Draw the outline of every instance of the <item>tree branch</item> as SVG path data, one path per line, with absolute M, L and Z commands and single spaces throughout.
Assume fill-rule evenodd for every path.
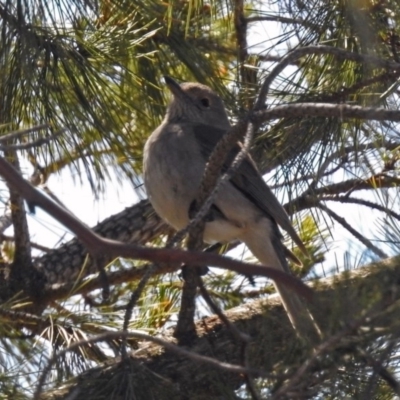
M 397 257 L 369 265 L 328 278 L 319 280 L 316 284 L 317 289 L 315 305 L 311 309 L 319 324 L 324 326 L 328 338 L 318 354 L 325 354 L 324 349 L 340 347 L 343 342 L 342 351 L 337 353 L 338 357 L 332 357 L 331 353 L 317 365 L 319 374 L 326 368 L 325 380 L 333 379 L 328 367 L 337 368 L 340 356 L 347 357 L 346 349 L 350 343 L 370 343 L 376 338 L 386 334 L 386 328 L 393 324 L 396 329 L 398 316 L 398 308 L 394 308 L 388 313 L 388 304 L 394 304 L 400 297 L 400 291 L 396 289 L 400 273 L 400 259 Z M 204 399 L 217 398 L 225 390 L 235 390 L 244 383 L 244 375 L 219 374 L 216 369 L 202 368 L 194 361 L 160 350 L 159 346 L 145 346 L 139 345 L 139 349 L 131 353 L 146 368 L 152 371 L 150 385 L 141 377 L 141 385 L 145 385 L 155 398 L 178 399 L 190 394 L 192 399 Z M 271 371 L 270 379 L 275 379 L 282 385 L 290 381 L 299 369 L 297 365 L 285 370 L 285 376 L 277 375 L 277 368 L 287 361 L 282 359 L 282 349 L 294 348 L 297 355 L 301 350 L 296 347 L 291 347 L 295 336 L 288 321 L 284 318 L 284 311 L 277 295 L 267 298 L 246 303 L 225 312 L 227 318 L 241 330 L 251 337 L 248 350 L 252 369 L 262 368 L 266 372 Z M 196 329 L 199 335 L 193 346 L 198 354 L 216 358 L 231 364 L 238 364 L 242 356 L 241 349 L 233 339 L 231 330 L 224 325 L 217 316 L 213 315 L 197 322 Z M 57 400 L 65 399 L 67 394 L 79 388 L 81 398 L 88 394 L 104 393 L 106 381 L 114 379 L 118 371 L 115 367 L 119 364 L 119 359 L 114 359 L 102 367 L 90 371 L 66 385 L 62 393 L 51 392 L 43 398 Z M 376 311 L 378 316 L 381 309 L 383 313 L 378 322 L 379 329 L 374 330 L 372 322 L 366 317 L 365 309 Z M 358 335 L 348 336 L 359 320 L 363 323 Z M 167 385 L 172 385 L 176 397 L 166 393 Z M 303 376 L 302 385 L 306 385 L 314 374 Z M 159 392 L 153 378 L 158 374 L 161 387 Z M 163 336 L 164 340 L 172 341 L 171 330 Z M 315 354 L 313 350 L 302 358 L 306 360 Z M 176 376 L 179 376 L 179 388 L 176 384 Z
M 63 134 L 66 130 L 67 129 L 63 128 L 52 135 L 42 138 L 40 138 L 34 141 L 21 144 L 14 144 L 0 145 L 0 149 L 1 151 L 18 150 L 24 150 L 31 149 L 33 148 L 42 146 L 54 140 Z M 0 137 L 1 140 L 4 137 Z M 31 130 L 32 131 L 33 127 Z
M 305 192 L 297 198 L 290 201 L 283 206 L 287 210 L 291 210 L 294 212 L 298 212 L 305 209 L 317 206 L 318 199 L 322 196 L 337 195 L 345 193 L 348 193 L 360 190 L 374 190 L 378 188 L 384 188 L 397 187 L 400 183 L 400 179 L 398 178 L 380 174 L 382 175 L 375 175 L 363 180 L 357 179 L 352 179 L 334 184 L 318 188 Z
M 40 130 L 48 129 L 50 127 L 46 124 L 42 124 L 29 128 L 27 128 L 7 133 L 8 134 L 2 135 L 0 137 L 0 142 L 5 142 L 31 133 L 36 132 Z
M 289 65 L 295 63 L 298 59 L 307 55 L 312 55 L 330 54 L 340 59 L 344 59 L 364 63 L 368 63 L 370 66 L 387 69 L 396 70 L 400 69 L 400 64 L 396 62 L 381 59 L 377 57 L 368 55 L 349 52 L 335 47 L 318 45 L 317 46 L 300 47 L 287 54 L 271 72 L 267 78 L 263 83 L 255 108 L 256 110 L 260 110 L 265 106 L 265 102 L 269 91 L 269 88 L 274 79 Z
M 374 245 L 373 245 L 371 241 L 366 238 L 351 226 L 347 222 L 343 217 L 341 217 L 333 211 L 320 203 L 318 203 L 318 207 L 322 210 L 326 212 L 326 213 L 340 224 L 365 246 L 372 251 L 377 255 L 382 258 L 387 258 L 388 256 L 381 250 Z
M 319 30 L 321 27 L 306 20 L 304 20 L 296 18 L 290 18 L 277 15 L 260 15 L 256 16 L 246 17 L 247 24 L 252 23 L 267 21 L 270 21 L 283 23 L 290 24 L 296 24 L 300 25 L 317 30 Z
M 45 196 L 36 189 L 28 182 L 23 179 L 19 174 L 7 161 L 0 157 L 0 173 L 6 181 L 26 199 L 43 209 L 65 226 L 70 229 L 87 248 L 90 254 L 97 258 L 105 254 L 109 256 L 118 257 L 124 257 L 140 259 L 158 263 L 185 263 L 189 265 L 210 265 L 233 270 L 240 273 L 266 276 L 279 281 L 290 286 L 304 296 L 309 297 L 311 294 L 310 290 L 299 280 L 279 271 L 272 267 L 249 264 L 242 263 L 234 260 L 209 253 L 193 252 L 187 252 L 171 249 L 152 249 L 123 243 L 108 239 L 102 238 L 92 231 L 74 216 Z
M 238 365 L 233 365 L 225 362 L 221 362 L 213 358 L 200 355 L 192 351 L 189 351 L 172 343 L 139 331 L 135 332 L 127 332 L 121 331 L 119 332 L 109 332 L 84 340 L 77 341 L 71 345 L 55 354 L 49 361 L 43 370 L 39 378 L 38 383 L 33 396 L 33 400 L 39 400 L 41 392 L 47 376 L 57 359 L 70 352 L 81 347 L 100 342 L 123 338 L 136 338 L 152 342 L 165 348 L 177 354 L 182 355 L 199 363 L 210 365 L 219 369 L 220 369 L 237 374 L 245 374 L 249 373 L 261 377 L 267 377 L 271 375 L 266 373 L 261 370 L 253 370 L 242 367 Z
M 394 110 L 389 110 L 382 108 L 366 107 L 344 104 L 316 103 L 297 103 L 293 104 L 279 105 L 267 110 L 257 111 L 251 116 L 251 121 L 260 124 L 278 118 L 309 117 L 340 118 L 344 119 L 349 118 L 381 121 L 385 120 L 400 122 L 400 111 Z
M 400 214 L 397 213 L 391 210 L 387 207 L 383 206 L 367 200 L 352 197 L 344 196 L 325 196 L 323 197 L 319 197 L 319 201 L 331 201 L 349 204 L 357 204 L 362 205 L 371 209 L 375 209 L 384 213 L 400 221 Z

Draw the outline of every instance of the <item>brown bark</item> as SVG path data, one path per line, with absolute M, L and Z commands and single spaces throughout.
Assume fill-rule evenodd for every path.
M 106 238 L 117 240 L 127 243 L 132 243 L 143 244 L 168 231 L 169 229 L 165 223 L 160 220 L 147 200 L 144 200 L 106 219 L 93 228 L 93 231 Z M 72 281 L 79 276 L 83 278 L 91 274 L 98 272 L 97 266 L 91 260 L 87 260 L 87 252 L 84 246 L 76 239 L 72 239 L 71 241 L 41 257 L 34 263 L 34 267 L 38 270 L 43 273 L 48 284 L 58 284 Z M 105 257 L 103 262 L 108 263 L 113 259 Z M 85 269 L 82 274 L 83 265 Z
M 132 389 L 137 399 L 234 399 L 234 391 L 244 383 L 244 376 L 229 373 L 166 351 L 156 345 L 141 343 L 138 350 L 132 353 L 130 361 L 124 364 L 118 359 L 111 360 L 105 365 L 89 371 L 62 388 L 43 395 L 43 399 L 59 400 L 68 398 L 68 394 L 76 393 L 76 400 L 122 399 Z M 387 304 L 400 298 L 399 282 L 400 278 L 400 258 L 390 259 L 330 278 L 315 283 L 317 292 L 310 307 L 324 331 L 327 340 L 336 332 L 351 324 L 366 310 L 373 309 L 375 313 L 386 309 Z M 286 365 L 296 371 L 298 364 L 312 354 L 312 349 L 302 347 L 296 338 L 277 297 L 270 298 L 251 302 L 227 311 L 226 315 L 235 326 L 252 338 L 249 348 L 250 367 L 261 369 L 272 374 Z M 232 334 L 219 320 L 216 316 L 212 316 L 197 322 L 196 326 L 199 337 L 190 348 L 194 352 L 216 358 L 222 362 L 240 364 L 242 360 L 240 343 L 235 340 Z M 389 326 L 396 318 L 396 313 L 386 314 L 386 318 L 379 318 L 379 326 Z M 167 340 L 174 340 L 170 332 L 163 337 Z

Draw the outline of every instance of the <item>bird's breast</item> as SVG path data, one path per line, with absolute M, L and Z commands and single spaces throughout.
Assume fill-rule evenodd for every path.
M 189 208 L 191 203 L 197 194 L 205 164 L 197 148 L 188 135 L 183 135 L 180 129 L 171 129 L 171 125 L 168 131 L 155 131 L 150 137 L 145 145 L 144 156 L 144 180 L 146 189 L 150 200 L 155 210 L 159 215 L 176 229 L 182 229 L 189 223 Z

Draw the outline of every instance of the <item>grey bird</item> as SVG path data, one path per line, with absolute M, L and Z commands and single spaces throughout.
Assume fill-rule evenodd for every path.
M 189 222 L 193 205 L 198 195 L 200 184 L 207 161 L 217 143 L 231 127 L 223 102 L 219 96 L 207 86 L 197 83 L 185 83 L 179 84 L 169 77 L 164 77 L 165 81 L 173 96 L 162 123 L 149 137 L 144 148 L 144 182 L 149 199 L 155 210 L 161 218 L 178 230 L 185 228 Z M 278 224 L 288 233 L 300 249 L 306 253 L 306 248 L 292 226 L 284 209 L 262 178 L 249 154 L 242 163 L 233 177 L 220 190 L 206 219 L 203 240 L 208 243 L 226 243 L 236 240 L 244 242 L 253 254 L 261 263 L 291 273 L 286 259 L 291 253 L 283 244 Z M 305 305 L 297 295 L 281 284 L 274 283 L 293 326 L 301 337 L 308 339 L 321 336 L 319 329 Z M 229 155 L 226 168 L 241 148 L 239 142 Z

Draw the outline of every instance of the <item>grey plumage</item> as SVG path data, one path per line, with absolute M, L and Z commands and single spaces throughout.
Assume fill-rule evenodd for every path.
M 180 85 L 167 76 L 165 81 L 174 95 L 162 123 L 147 140 L 144 150 L 144 181 L 149 198 L 158 215 L 179 231 L 188 224 L 190 207 L 198 195 L 199 187 L 207 161 L 217 143 L 230 127 L 229 122 L 222 99 L 208 87 L 197 83 L 184 83 Z M 239 239 L 244 242 L 261 263 L 290 273 L 286 258 L 288 251 L 281 242 L 282 237 L 277 224 L 286 230 L 302 251 L 306 252 L 304 245 L 293 228 L 285 211 L 258 172 L 250 156 L 247 156 L 233 177 L 219 192 L 214 202 L 214 207 L 219 212 L 210 214 L 204 229 L 204 240 L 209 243 L 220 242 L 224 243 Z M 283 285 L 275 284 L 292 323 L 299 334 L 304 337 L 319 336 L 319 330 L 305 306 L 300 299 Z M 225 168 L 226 170 L 240 149 L 240 143 L 230 152 Z

